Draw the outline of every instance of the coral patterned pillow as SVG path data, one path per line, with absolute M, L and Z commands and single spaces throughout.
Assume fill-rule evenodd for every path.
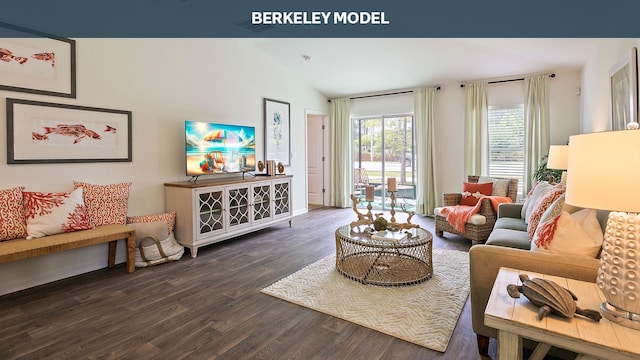
M 25 187 L 16 187 L 14 188 L 0 190 L 0 214 L 2 214 L 2 218 L 0 222 L 0 241 L 26 237 L 27 235 L 22 193 Z
M 164 222 L 168 225 L 168 236 L 172 232 L 175 224 L 176 211 L 167 213 L 152 215 L 135 216 L 127 217 L 127 224 L 140 223 Z
M 472 183 L 464 182 L 463 185 L 462 196 L 461 200 L 460 205 L 464 205 L 475 206 L 477 203 L 479 198 L 483 196 L 488 196 L 492 194 L 493 182 L 481 183 Z
M 96 185 L 78 181 L 74 181 L 74 188 L 83 187 L 84 201 L 91 224 L 95 226 L 99 226 L 107 224 L 126 224 L 128 205 L 129 191 L 131 186 L 131 182 L 105 185 Z
M 38 238 L 43 236 L 89 229 L 93 228 L 89 221 L 84 205 L 81 187 L 70 193 L 52 193 L 30 192 L 23 192 L 24 209 L 25 209 L 28 239 Z
M 564 192 L 564 187 L 554 187 L 537 200 L 535 204 L 532 206 L 528 224 L 527 225 L 527 229 L 529 238 L 533 239 L 534 235 L 539 223 L 542 216 L 549 206 L 555 202 Z

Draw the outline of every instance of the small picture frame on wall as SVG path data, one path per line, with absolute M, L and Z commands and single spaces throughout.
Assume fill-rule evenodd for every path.
M 633 122 L 637 121 L 638 102 L 637 83 L 637 70 L 638 66 L 637 61 L 637 48 L 633 47 L 609 70 L 610 79 L 611 111 L 612 130 L 624 130 L 629 122 Z
M 282 162 L 283 166 L 290 166 L 290 104 L 286 102 L 264 98 L 265 144 L 265 160 L 275 160 Z
M 5 23 L 0 22 L 3 34 L 10 35 L 0 38 L 0 77 L 0 90 L 20 92 L 71 98 L 76 98 L 76 45 L 75 40 L 53 36 L 53 35 Z
M 7 120 L 7 164 L 75 163 L 104 162 L 132 162 L 132 112 L 128 111 L 25 100 L 8 98 L 6 102 Z

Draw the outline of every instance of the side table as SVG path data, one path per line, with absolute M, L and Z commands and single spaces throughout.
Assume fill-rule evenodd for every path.
M 582 354 L 604 359 L 619 359 L 638 360 L 640 356 L 640 331 L 618 325 L 604 318 L 598 323 L 578 315 L 571 320 L 557 315 L 551 315 L 537 321 L 537 308 L 525 296 L 515 299 L 509 296 L 506 289 L 508 284 L 520 284 L 519 273 L 527 274 L 530 278 L 537 277 L 551 280 L 571 290 L 578 298 L 578 307 L 597 310 L 604 297 L 595 284 L 576 280 L 507 268 L 501 268 L 496 279 L 486 308 L 484 321 L 486 325 L 498 329 L 498 351 L 499 359 L 522 359 L 522 338 L 532 339 L 540 343 L 531 356 L 530 360 L 542 359 L 552 345 Z

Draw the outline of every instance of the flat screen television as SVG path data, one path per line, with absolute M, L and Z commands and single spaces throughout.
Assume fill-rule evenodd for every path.
M 255 127 L 204 122 L 186 120 L 185 125 L 186 176 L 193 176 L 254 171 L 256 162 L 255 145 Z

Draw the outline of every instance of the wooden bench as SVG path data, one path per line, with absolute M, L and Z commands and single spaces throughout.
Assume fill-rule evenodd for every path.
M 127 257 L 126 264 L 127 273 L 131 273 L 135 271 L 135 230 L 131 227 L 124 225 L 118 225 L 115 224 L 98 226 L 92 229 L 46 236 L 34 239 L 17 239 L 0 242 L 0 264 L 73 249 L 109 242 L 108 263 L 109 269 L 115 265 L 116 248 L 118 240 L 125 240 Z

